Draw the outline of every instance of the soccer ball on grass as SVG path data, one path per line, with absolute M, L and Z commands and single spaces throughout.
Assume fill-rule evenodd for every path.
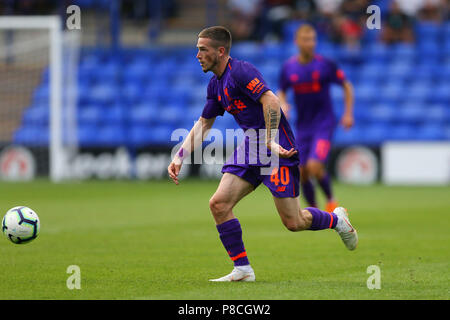
M 24 244 L 29 242 L 33 240 L 38 236 L 40 228 L 40 223 L 39 218 L 35 212 L 31 209 L 27 207 L 23 206 L 16 206 L 18 207 L 11 208 L 5 215 L 2 221 L 2 231 L 5 236 L 12 242 L 16 244 Z

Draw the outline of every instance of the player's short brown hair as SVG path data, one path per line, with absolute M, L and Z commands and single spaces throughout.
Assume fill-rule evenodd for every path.
M 217 48 L 221 46 L 225 48 L 225 53 L 228 54 L 230 53 L 231 43 L 232 43 L 232 39 L 230 31 L 226 28 L 222 26 L 212 26 L 214 27 L 209 27 L 204 29 L 198 34 L 198 38 L 207 38 L 213 40 L 213 46 Z
M 308 32 L 312 31 L 315 32 L 315 30 L 313 26 L 312 25 L 307 23 L 302 23 L 304 24 L 300 25 L 296 32 L 296 37 L 298 37 L 300 33 L 307 31 Z

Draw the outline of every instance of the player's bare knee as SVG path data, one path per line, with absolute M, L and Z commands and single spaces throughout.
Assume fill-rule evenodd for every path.
M 214 216 L 219 216 L 227 214 L 229 210 L 229 205 L 224 201 L 217 198 L 213 196 L 210 200 L 209 202 L 209 206 L 211 211 Z
M 300 179 L 300 183 L 304 184 L 305 183 L 309 181 L 309 176 L 305 175 L 301 175 Z
M 285 224 L 286 227 L 289 231 L 294 232 L 298 231 L 298 228 L 296 224 Z
M 307 171 L 309 176 L 314 176 L 312 177 L 318 178 L 322 173 L 322 169 L 321 165 L 315 162 L 310 162 L 306 164 Z
M 303 230 L 301 222 L 297 221 L 287 220 L 289 221 L 283 221 L 284 226 L 290 231 L 293 232 L 295 232 Z
M 314 163 L 308 162 L 306 165 L 306 171 L 307 171 L 309 175 L 314 175 L 316 170 L 316 167 Z
M 309 179 L 310 178 L 307 170 L 305 166 L 299 166 L 300 176 L 300 182 L 303 183 L 307 182 Z

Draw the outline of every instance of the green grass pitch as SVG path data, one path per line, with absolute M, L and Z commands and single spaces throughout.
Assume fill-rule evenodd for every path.
M 245 245 L 257 278 L 256 283 L 210 283 L 208 279 L 223 276 L 232 270 L 232 264 L 221 244 L 207 202 L 217 187 L 218 181 L 184 180 L 178 187 L 168 181 L 150 182 L 103 182 L 97 181 L 54 185 L 46 181 L 27 183 L 0 183 L 0 199 L 2 216 L 12 206 L 25 205 L 35 210 L 41 219 L 41 234 L 32 243 L 21 245 L 11 244 L 3 235 L 0 241 L 0 299 L 298 299 L 450 299 L 450 187 L 403 187 L 334 185 L 335 193 L 342 204 L 348 207 L 352 223 L 358 230 L 360 240 L 358 248 L 352 252 L 346 250 L 338 235 L 332 230 L 291 233 L 284 228 L 275 209 L 270 192 L 263 186 L 245 198 L 234 210 L 243 228 Z M 66 269 L 71 265 L 78 265 L 81 271 L 81 290 L 69 290 L 65 284 L 69 276 Z M 367 284 L 369 265 L 379 265 L 381 273 L 381 289 L 368 290 Z

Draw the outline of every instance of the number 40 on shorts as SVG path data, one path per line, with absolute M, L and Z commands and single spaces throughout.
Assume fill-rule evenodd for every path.
M 288 185 L 290 181 L 289 168 L 290 167 L 283 166 L 279 168 L 279 171 L 278 168 L 276 168 L 274 169 L 270 177 L 270 181 L 276 185 L 274 186 L 278 186 L 281 182 L 282 185 Z

